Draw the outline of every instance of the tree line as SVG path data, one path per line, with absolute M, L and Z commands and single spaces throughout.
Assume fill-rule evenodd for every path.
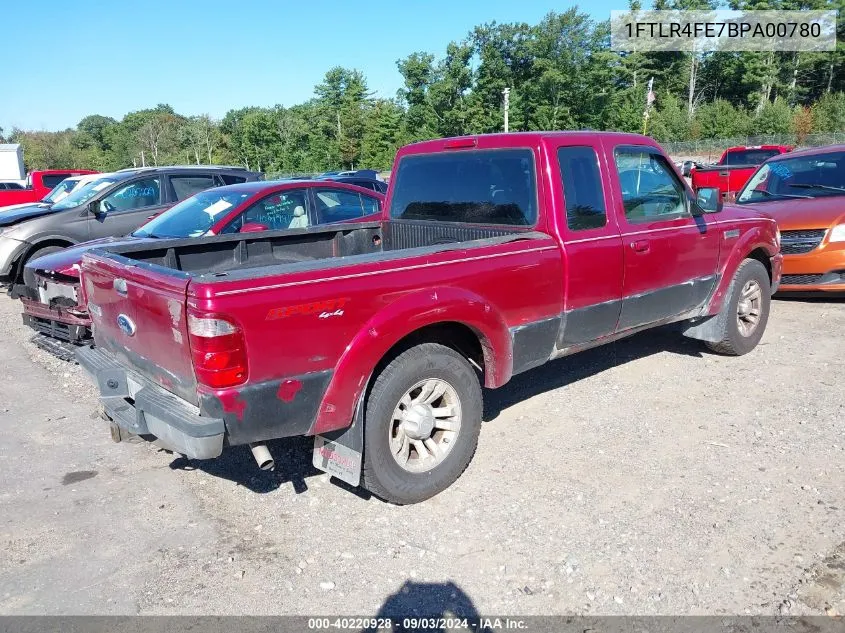
M 510 88 L 509 115 L 510 131 L 584 129 L 642 132 L 648 80 L 653 78 L 656 97 L 648 122 L 648 133 L 660 141 L 679 141 L 751 135 L 792 134 L 799 139 L 811 133 L 845 131 L 845 77 L 842 47 L 826 53 L 760 52 L 690 54 L 685 52 L 624 53 L 610 51 L 609 22 L 597 22 L 576 7 L 560 13 L 551 12 L 538 23 L 489 23 L 477 26 L 460 41 L 451 42 L 441 56 L 417 51 L 396 62 L 403 84 L 394 98 L 375 98 L 362 71 L 338 67 L 330 69 L 307 102 L 293 106 L 251 107 L 231 110 L 219 121 L 207 115 L 185 116 L 166 104 L 129 113 L 120 120 L 96 114 L 84 117 L 75 128 L 52 132 L 13 129 L 0 139 L 23 144 L 27 168 L 94 168 L 105 171 L 134 166 L 191 163 L 239 164 L 254 170 L 281 173 L 305 173 L 342 168 L 388 168 L 398 147 L 409 142 L 438 137 L 502 131 L 504 88 Z M 845 0 L 729 0 L 729 9 L 845 9 Z M 655 0 L 655 9 L 720 9 L 719 0 Z M 639 9 L 638 0 L 631 0 L 630 8 Z

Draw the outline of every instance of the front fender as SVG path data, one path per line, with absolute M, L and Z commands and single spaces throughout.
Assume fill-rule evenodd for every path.
M 711 297 L 707 313 L 711 315 L 719 313 L 722 307 L 732 280 L 743 260 L 756 250 L 763 250 L 769 258 L 776 256 L 779 251 L 775 238 L 775 225 L 770 228 L 765 226 L 755 226 L 751 229 L 743 232 L 735 243 L 722 244 L 725 250 L 730 244 L 730 250 L 721 261 L 719 282 Z
M 425 289 L 408 294 L 378 311 L 355 335 L 337 363 L 332 379 L 322 399 L 311 433 L 317 434 L 348 427 L 352 420 L 355 408 L 377 364 L 396 343 L 421 328 L 439 323 L 456 322 L 471 328 L 479 337 L 484 355 L 485 385 L 489 387 L 501 386 L 511 378 L 513 366 L 512 339 L 508 328 L 498 308 L 474 293 L 458 288 L 444 287 Z

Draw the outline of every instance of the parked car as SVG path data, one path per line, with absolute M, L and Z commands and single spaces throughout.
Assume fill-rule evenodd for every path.
M 366 188 L 382 194 L 386 193 L 388 187 L 387 183 L 378 178 L 377 172 L 373 170 L 360 170 L 356 172 L 341 172 L 335 175 L 322 175 L 318 178 L 325 180 L 330 180 L 334 182 L 346 183 Z
M 771 157 L 792 151 L 793 147 L 784 145 L 763 145 L 759 146 L 742 146 L 727 148 L 715 165 L 705 166 L 694 166 L 690 171 L 693 191 L 703 188 L 717 187 L 726 201 L 732 201 L 761 163 Z
M 744 354 L 757 346 L 767 324 L 771 292 L 778 284 L 781 266 L 775 221 L 758 213 L 722 207 L 717 190 L 702 191 L 697 199 L 654 140 L 634 134 L 533 132 L 433 140 L 401 148 L 395 162 L 382 223 L 324 227 L 301 233 L 242 234 L 95 249 L 82 256 L 82 288 L 93 319 L 95 347 L 78 349 L 78 361 L 95 376 L 115 438 L 136 434 L 195 459 L 214 458 L 229 446 L 250 444 L 260 468 L 273 466 L 265 441 L 286 436 L 314 435 L 314 466 L 393 503 L 414 503 L 438 494 L 460 477 L 475 452 L 482 419 L 482 386 L 501 387 L 514 375 L 561 357 L 665 323 L 683 322 L 686 335 L 702 340 L 719 353 Z
M 40 201 L 46 196 L 61 182 L 68 177 L 96 173 L 90 170 L 36 170 L 29 173 L 26 187 L 21 189 L 12 188 L 0 190 L 0 213 L 6 206 Z
M 0 278 L 18 282 L 26 262 L 69 246 L 101 237 L 126 235 L 162 211 L 201 190 L 216 186 L 260 179 L 263 175 L 240 168 L 208 166 L 190 167 L 159 167 L 123 170 L 100 178 L 49 207 L 35 206 L 4 213 L 0 209 Z
M 91 182 L 106 175 L 98 172 L 90 174 L 69 177 L 63 180 L 58 184 L 41 200 L 39 204 L 53 204 L 60 201 L 75 190 L 82 187 Z M 0 212 L 7 211 L 10 207 L 4 207 Z
M 174 238 L 187 238 L 211 235 L 311 227 L 334 222 L 360 221 L 379 219 L 384 196 L 349 184 L 316 181 L 253 182 L 216 188 L 200 192 L 167 210 L 125 237 L 112 237 L 85 243 L 30 261 L 25 268 L 24 283 L 13 287 L 10 295 L 21 298 L 24 308 L 23 321 L 38 332 L 57 339 L 77 344 L 91 340 L 90 318 L 79 294 L 79 266 L 83 254 L 92 248 L 105 245 L 109 247 Z M 47 341 L 44 345 L 63 358 L 68 352 L 67 348 Z
M 0 208 L 0 224 L 2 224 L 4 217 L 11 217 L 11 214 L 20 215 L 24 209 L 35 210 L 40 213 L 40 210 L 58 202 L 75 190 L 80 188 L 96 179 L 101 178 L 107 175 L 97 172 L 90 174 L 69 177 L 63 180 L 52 189 L 44 198 L 37 202 L 27 203 L 12 205 Z
M 780 290 L 786 292 L 845 293 L 845 144 L 802 150 L 770 159 L 757 170 L 738 197 L 737 202 L 742 208 L 766 213 L 777 220 L 780 229 L 784 268 Z

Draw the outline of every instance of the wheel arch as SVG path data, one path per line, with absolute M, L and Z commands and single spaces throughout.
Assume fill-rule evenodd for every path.
M 424 343 L 440 343 L 467 357 L 482 373 L 485 387 L 501 386 L 511 378 L 513 366 L 512 342 L 510 332 L 498 311 L 486 301 L 472 293 L 456 288 L 429 289 L 409 295 L 383 309 L 361 328 L 340 359 L 320 404 L 311 432 L 315 434 L 341 429 L 351 425 L 357 404 L 367 392 L 374 377 L 394 358 L 411 347 Z
M 67 248 L 75 245 L 77 243 L 67 238 L 57 237 L 45 237 L 33 242 L 29 242 L 25 248 L 21 250 L 21 252 L 13 264 L 14 278 L 19 280 L 23 273 L 24 267 L 29 260 L 40 250 L 47 247 L 54 246 L 62 248 Z

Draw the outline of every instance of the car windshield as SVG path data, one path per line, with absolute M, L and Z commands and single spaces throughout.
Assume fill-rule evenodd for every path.
M 248 192 L 238 191 L 222 191 L 213 189 L 201 192 L 181 202 L 155 218 L 136 231 L 132 235 L 136 237 L 169 238 L 199 237 L 206 234 L 216 222 L 226 213 L 239 205 L 252 194 Z
M 53 204 L 63 199 L 70 194 L 79 181 L 79 178 L 67 178 L 61 182 L 41 200 L 45 203 Z
M 736 200 L 739 204 L 791 198 L 808 198 L 838 196 L 845 195 L 845 152 L 833 152 L 809 156 L 802 156 L 776 161 L 762 165 L 751 178 Z
M 723 164 L 727 166 L 754 166 L 762 163 L 769 158 L 780 154 L 779 150 L 775 149 L 746 149 L 738 150 L 728 151 Z
M 53 205 L 52 210 L 60 210 L 69 209 L 84 204 L 99 192 L 113 184 L 119 180 L 119 178 L 111 177 L 104 177 L 93 181 L 85 185 L 74 191 Z

